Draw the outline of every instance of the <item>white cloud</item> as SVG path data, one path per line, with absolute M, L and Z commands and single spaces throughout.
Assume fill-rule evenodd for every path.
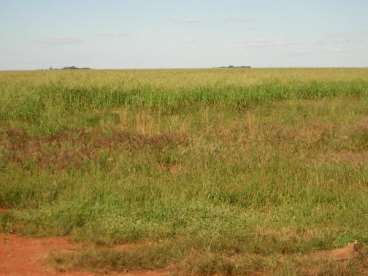
M 280 47 L 284 47 L 286 48 L 299 45 L 299 43 L 297 42 L 290 41 L 270 40 L 250 40 L 248 41 L 244 41 L 239 44 L 243 46 L 243 47 L 250 48 L 257 48 Z
M 173 23 L 184 24 L 196 24 L 201 22 L 201 20 L 194 18 L 171 18 L 171 20 Z
M 50 37 L 37 41 L 38 43 L 49 46 L 54 46 L 73 45 L 80 44 L 84 42 L 81 38 L 72 36 L 66 36 L 64 37 Z
M 327 52 L 342 53 L 347 52 L 357 45 L 357 43 L 353 41 L 347 40 L 336 41 L 327 39 L 315 40 L 308 41 L 280 40 L 274 40 L 268 39 L 260 40 L 254 39 L 256 40 L 250 40 L 235 42 L 234 45 L 248 49 L 271 49 L 269 50 L 279 49 L 277 50 L 283 49 L 294 53 L 301 54 L 305 54 L 312 53 L 317 51 L 322 52 Z
M 124 38 L 129 36 L 129 34 L 127 33 L 98 33 L 97 35 L 98 37 L 107 38 L 114 38 L 112 39 L 119 38 Z
M 255 19 L 254 18 L 244 17 L 228 17 L 223 21 L 231 23 L 250 23 L 255 21 Z

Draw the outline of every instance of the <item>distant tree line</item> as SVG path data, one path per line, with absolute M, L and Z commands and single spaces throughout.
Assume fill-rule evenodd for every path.
M 49 70 L 89 70 L 92 68 L 85 67 L 69 66 L 61 68 L 56 68 L 50 67 Z
M 234 69 L 241 68 L 245 69 L 249 69 L 252 67 L 250 66 L 239 66 L 230 65 L 226 66 L 221 66 L 217 68 L 223 68 Z

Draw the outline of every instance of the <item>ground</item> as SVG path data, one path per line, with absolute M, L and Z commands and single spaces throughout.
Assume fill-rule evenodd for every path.
M 45 262 L 50 253 L 55 250 L 59 251 L 62 250 L 74 250 L 73 246 L 65 239 L 61 238 L 49 238 L 39 239 L 22 237 L 15 235 L 0 235 L 0 257 L 1 261 L 0 266 L 0 275 L 60 275 L 58 274 L 79 276 L 88 275 L 92 275 L 89 273 L 76 272 L 70 273 L 60 273 L 49 267 Z
M 0 275 L 18 276 L 35 276 L 40 275 L 61 276 L 86 276 L 95 275 L 95 273 L 89 272 L 56 270 L 47 263 L 48 257 L 55 252 L 70 252 L 80 250 L 80 245 L 73 244 L 66 238 L 35 238 L 23 237 L 16 235 L 0 234 Z M 346 247 L 329 251 L 322 251 L 311 254 L 306 258 L 315 259 L 323 259 L 327 261 L 337 262 L 335 263 L 350 261 L 358 257 L 360 253 L 359 245 L 355 244 L 351 244 Z M 115 272 L 100 272 L 97 274 L 110 275 L 123 275 L 127 276 L 131 275 L 142 276 L 160 276 L 169 275 L 170 271 L 162 271 L 128 271 L 119 273 Z M 319 275 L 319 271 L 310 270 L 306 273 L 309 275 Z M 257 275 L 265 275 L 270 273 L 265 272 Z M 127 250 L 129 247 L 122 247 L 122 250 Z
M 363 275 L 367 273 L 368 211 L 368 69 L 258 69 L 78 71 L 0 72 L 0 209 L 0 225 L 3 274 L 12 269 L 49 273 L 121 274 L 234 275 Z

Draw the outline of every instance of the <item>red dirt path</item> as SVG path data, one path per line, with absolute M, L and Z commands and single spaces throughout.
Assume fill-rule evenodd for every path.
M 65 238 L 36 238 L 24 237 L 12 234 L 4 234 L 0 233 L 0 276 L 90 276 L 95 274 L 87 272 L 60 272 L 47 265 L 46 259 L 51 252 L 70 251 L 78 250 L 78 248 Z M 151 271 L 132 271 L 124 273 L 118 273 L 114 272 L 108 273 L 104 273 L 104 275 L 144 276 L 160 276 L 167 275 L 167 272 Z M 8 209 L 2 208 L 0 206 L 0 215 L 9 211 Z
M 57 271 L 47 264 L 46 259 L 51 252 L 70 251 L 78 250 L 79 249 L 65 238 L 31 238 L 15 235 L 1 234 L 0 232 L 0 276 L 90 276 L 95 274 L 87 272 L 63 272 Z M 104 273 L 104 275 L 146 276 L 157 276 L 168 275 L 164 272 L 154 271 L 130 271 L 132 272 L 120 273 Z
M 81 272 L 72 272 L 64 273 L 56 271 L 46 264 L 46 259 L 49 253 L 53 251 L 57 251 L 74 250 L 75 248 L 72 244 L 65 239 L 61 238 L 29 238 L 12 235 L 0 234 L 0 275 L 21 276 L 51 275 L 78 276 L 87 276 L 92 275 L 91 273 Z
M 8 210 L 0 207 L 0 215 L 2 213 L 6 213 Z

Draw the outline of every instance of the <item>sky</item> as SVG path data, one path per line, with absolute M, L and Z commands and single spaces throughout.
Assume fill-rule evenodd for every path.
M 198 68 L 231 65 L 249 65 L 255 67 L 368 67 L 368 0 L 191 0 L 14 0 L 0 0 L 0 70 L 42 69 L 52 67 L 74 66 L 100 68 Z

